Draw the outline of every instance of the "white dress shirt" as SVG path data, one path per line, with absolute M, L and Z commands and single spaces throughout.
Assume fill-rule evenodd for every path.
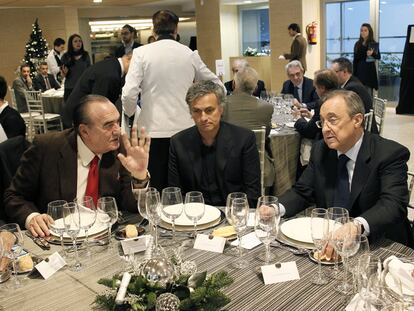
M 194 81 L 211 80 L 225 88 L 219 78 L 210 71 L 200 58 L 197 51 L 193 51 L 182 44 L 171 39 L 162 39 L 151 44 L 142 46 L 133 50 L 133 54 L 122 92 L 122 101 L 125 114 L 131 117 L 135 112 L 135 122 L 140 127 L 144 126 L 151 137 L 158 138 L 167 138 L 182 130 L 195 125 L 190 115 L 189 108 L 185 100 L 186 93 Z M 141 109 L 137 108 L 138 93 L 141 93 Z
M 59 67 L 55 58 L 55 54 L 60 60 L 61 57 L 64 53 L 57 54 L 55 50 L 53 48 L 49 53 L 47 57 L 46 61 L 48 65 L 48 73 L 53 75 L 55 78 L 56 80 L 57 76 L 57 75 L 60 71 L 60 67 Z

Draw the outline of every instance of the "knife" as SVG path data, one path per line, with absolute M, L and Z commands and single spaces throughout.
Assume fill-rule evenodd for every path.
M 26 231 L 26 235 L 33 240 L 35 244 L 39 246 L 41 249 L 46 250 L 50 250 L 50 245 L 46 239 L 41 237 L 35 237 L 29 232 L 31 231 Z

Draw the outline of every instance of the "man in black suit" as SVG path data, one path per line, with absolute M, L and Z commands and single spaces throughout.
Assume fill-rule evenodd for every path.
M 6 95 L 7 91 L 7 83 L 4 77 L 0 76 L 0 125 L 3 129 L 8 139 L 9 138 L 21 135 L 25 137 L 26 129 L 25 123 L 19 112 L 14 109 L 10 107 L 4 99 Z
M 136 42 L 135 43 L 136 33 L 137 35 L 136 29 L 128 24 L 127 24 L 122 27 L 121 32 L 122 45 L 117 48 L 115 52 L 115 57 L 119 58 L 123 56 L 132 52 L 132 50 L 142 45 Z
M 189 106 L 191 115 L 196 125 L 178 133 L 171 138 L 168 175 L 168 185 L 180 187 L 183 193 L 194 190 L 202 191 L 206 204 L 221 206 L 225 205 L 227 195 L 232 192 L 242 192 L 246 193 L 251 207 L 255 207 L 255 203 L 260 195 L 260 172 L 259 157 L 254 133 L 250 130 L 226 123 L 220 120 L 223 110 L 224 91 L 220 86 L 211 81 L 201 81 L 192 85 L 187 92 L 186 101 Z
M 407 217 L 408 192 L 407 183 L 407 164 L 410 154 L 407 148 L 395 142 L 364 131 L 364 109 L 363 104 L 359 96 L 353 92 L 342 90 L 335 90 L 326 95 L 320 111 L 320 123 L 324 139 L 314 144 L 311 155 L 309 165 L 295 185 L 279 199 L 285 209 L 285 216 L 290 217 L 303 210 L 313 202 L 317 207 L 324 208 L 336 206 L 348 209 L 351 217 L 355 217 L 359 225 L 355 225 L 355 231 L 358 227 L 373 240 L 384 237 L 411 246 L 410 228 Z
M 52 88 L 56 89 L 60 89 L 60 85 L 52 74 L 48 74 L 48 66 L 47 62 L 41 62 L 38 69 L 39 73 L 38 74 L 33 80 L 33 88 L 37 91 L 41 90 L 43 92 Z
M 281 93 L 286 94 L 292 94 L 295 99 L 293 104 L 299 108 L 315 109 L 317 102 L 319 98 L 313 85 L 313 80 L 306 77 L 304 77 L 304 70 L 301 62 L 297 60 L 293 60 L 286 65 L 286 73 L 289 79 L 284 82 L 282 88 Z
M 242 70 L 250 66 L 246 59 L 237 59 L 233 61 L 232 68 L 233 75 L 235 75 L 237 72 Z M 265 83 L 261 80 L 257 80 L 257 85 L 254 90 L 252 94 L 252 95 L 256 97 L 260 97 L 261 93 L 262 92 L 266 92 Z M 227 91 L 227 95 L 228 95 L 232 94 L 235 88 L 234 80 L 232 80 L 225 82 L 225 86 Z
M 63 124 L 65 128 L 70 128 L 72 125 L 72 114 L 74 110 L 79 104 L 83 97 L 89 94 L 101 95 L 107 97 L 117 108 L 120 114 L 122 110 L 122 105 L 120 101 L 118 101 L 124 82 L 124 78 L 128 70 L 132 54 L 128 54 L 119 59 L 113 58 L 106 59 L 95 64 L 86 69 L 76 84 L 67 101 L 65 102 L 62 114 Z

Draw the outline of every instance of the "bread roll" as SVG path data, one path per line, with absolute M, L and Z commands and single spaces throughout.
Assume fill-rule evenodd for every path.
M 138 236 L 138 232 L 136 226 L 131 224 L 130 224 L 125 227 L 125 234 L 126 238 L 133 238 Z
M 233 226 L 226 226 L 217 229 L 213 231 L 213 236 L 224 237 L 229 237 L 235 235 L 236 233 Z
M 22 271 L 29 271 L 33 269 L 34 264 L 32 259 L 30 255 L 31 254 L 29 254 L 19 257 L 18 262 L 19 270 Z

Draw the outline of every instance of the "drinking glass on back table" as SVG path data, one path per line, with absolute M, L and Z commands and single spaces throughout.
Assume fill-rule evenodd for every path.
M 81 220 L 79 210 L 77 204 L 73 202 L 69 202 L 65 204 L 63 210 L 64 216 L 63 221 L 64 219 L 65 230 L 67 234 L 71 237 L 73 246 L 75 253 L 75 261 L 71 268 L 74 271 L 79 271 L 82 269 L 82 265 L 79 259 L 77 243 L 76 240 L 80 231 L 81 227 Z
M 84 196 L 83 198 L 79 199 L 78 198 L 74 199 L 74 201 L 78 206 L 79 211 L 81 219 L 82 219 L 81 225 L 81 229 L 84 229 L 85 233 L 85 238 L 84 243 L 86 250 L 86 254 L 89 258 L 90 254 L 89 247 L 89 239 L 88 241 L 89 233 L 89 229 L 94 225 L 96 220 L 97 214 L 96 208 L 92 197 L 88 196 Z
M 24 238 L 19 225 L 16 223 L 10 223 L 4 225 L 0 227 L 0 232 L 7 232 L 10 237 L 9 241 L 11 244 L 11 248 L 4 251 L 6 257 L 12 260 L 13 270 L 14 278 L 13 276 L 13 281 L 10 287 L 14 289 L 21 287 L 21 283 L 17 275 L 16 269 L 17 259 L 20 255 L 22 253 L 23 247 Z
M 173 237 L 172 238 L 172 244 L 176 244 L 175 235 L 175 220 L 182 214 L 183 210 L 183 201 L 181 191 L 181 189 L 177 187 L 168 187 L 162 190 L 162 198 L 161 196 L 162 210 L 164 215 L 171 220 Z
M 63 239 L 63 235 L 65 231 L 65 227 L 63 219 L 64 216 L 63 211 L 65 204 L 67 204 L 67 201 L 63 200 L 56 200 L 49 203 L 48 202 L 47 210 L 47 214 L 53 219 L 53 223 L 52 221 L 50 225 L 51 230 L 60 236 L 60 240 L 63 254 L 64 258 L 66 256 L 66 252 L 64 246 Z
M 106 224 L 108 229 L 108 247 L 111 248 L 112 246 L 111 231 L 112 225 L 113 225 L 117 222 L 118 218 L 118 210 L 115 198 L 111 197 L 102 197 L 98 199 L 97 206 L 97 214 L 98 220 L 102 223 Z

